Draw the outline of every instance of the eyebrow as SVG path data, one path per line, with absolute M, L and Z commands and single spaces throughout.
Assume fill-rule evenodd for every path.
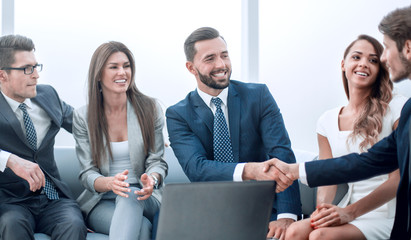
M 217 55 L 213 53 L 213 54 L 206 55 L 203 59 L 204 59 L 215 56 Z
M 353 51 L 353 53 L 361 54 L 362 56 L 363 52 L 357 51 Z M 370 54 L 370 56 L 374 56 L 378 57 L 378 55 L 376 54 Z
M 210 57 L 218 55 L 214 53 L 212 54 L 206 55 L 203 59 L 209 58 Z M 219 54 L 228 54 L 228 52 L 226 49 L 225 51 L 223 51 Z
M 112 65 L 118 65 L 122 63 L 114 62 L 110 62 L 108 63 L 106 64 L 109 65 L 111 64 Z M 125 62 L 122 64 L 130 64 L 130 62 Z
M 20 68 L 29 67 L 30 65 L 30 67 L 35 66 L 39 63 L 36 62 L 34 65 L 28 64 L 26 64 L 18 68 Z

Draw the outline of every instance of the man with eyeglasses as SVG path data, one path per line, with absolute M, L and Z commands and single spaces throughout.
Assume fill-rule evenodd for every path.
M 0 38 L 0 239 L 33 239 L 34 232 L 40 232 L 49 235 L 54 239 L 86 239 L 87 230 L 80 210 L 76 201 L 72 198 L 71 193 L 67 185 L 61 181 L 54 158 L 53 149 L 56 135 L 62 127 L 71 133 L 72 129 L 72 116 L 73 108 L 61 100 L 55 90 L 50 85 L 36 85 L 43 66 L 37 63 L 34 53 L 34 45 L 31 39 L 17 35 L 8 35 Z
M 34 71 L 34 69 L 37 69 L 37 72 L 41 72 L 42 70 L 43 65 L 41 64 L 36 64 L 32 66 L 31 65 L 22 67 L 17 67 L 19 68 L 13 67 L 4 67 L 0 70 L 19 70 L 23 71 L 25 75 L 31 75 Z

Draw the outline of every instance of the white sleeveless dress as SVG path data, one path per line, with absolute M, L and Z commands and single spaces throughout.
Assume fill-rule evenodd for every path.
M 364 139 L 358 136 L 354 142 L 350 140 L 347 144 L 347 139 L 352 131 L 339 131 L 338 118 L 342 107 L 337 107 L 326 112 L 320 117 L 317 123 L 317 133 L 327 138 L 331 148 L 333 157 L 337 157 L 356 152 L 360 153 L 359 144 Z M 350 223 L 358 228 L 364 234 L 367 239 L 389 239 L 394 220 L 396 200 L 394 199 L 376 209 L 357 218 Z M 388 179 L 388 173 L 369 179 L 348 184 L 349 188 L 347 193 L 337 206 L 343 207 L 355 202 L 366 196 Z M 399 119 L 401 110 L 407 99 L 400 95 L 394 95 L 386 114 L 383 119 L 383 128 L 379 136 L 379 140 L 391 134 L 393 125 L 397 119 Z

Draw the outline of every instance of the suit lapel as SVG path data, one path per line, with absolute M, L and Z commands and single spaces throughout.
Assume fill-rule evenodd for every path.
M 241 103 L 239 95 L 235 88 L 231 83 L 229 86 L 227 105 L 228 109 L 230 134 L 232 144 L 234 160 L 235 162 L 239 162 L 239 158 L 240 138 L 239 134 L 240 132 L 240 115 Z
M 28 142 L 25 136 L 20 123 L 15 114 L 10 107 L 6 100 L 2 94 L 0 94 L 0 110 L 1 108 L 0 114 L 4 117 L 11 127 L 16 133 L 16 134 L 31 150 L 31 147 Z
M 44 91 L 38 91 L 37 97 L 30 99 L 39 105 L 48 115 L 51 118 L 52 122 L 53 123 L 58 126 L 62 125 L 61 124 L 59 120 L 61 117 L 57 116 L 60 114 L 61 116 L 61 111 L 56 111 L 56 109 L 52 109 L 52 107 L 56 104 L 49 104 L 49 101 L 46 96 Z
M 61 111 L 57 111 L 57 109 L 55 109 L 56 103 L 50 104 L 50 100 L 47 96 L 46 92 L 44 90 L 40 90 L 38 86 L 37 89 L 37 93 L 36 97 L 32 98 L 31 101 L 32 101 L 39 105 L 47 114 L 50 117 L 51 121 L 50 127 L 48 131 L 44 137 L 42 142 L 38 149 L 39 152 L 44 146 L 47 146 L 47 143 L 52 140 L 55 136 L 56 132 L 58 132 L 60 128 L 61 124 L 59 119 L 61 119 Z
M 129 148 L 131 163 L 133 170 L 137 169 L 137 163 L 136 159 L 139 159 L 139 155 L 142 148 L 138 147 L 141 144 L 145 145 L 144 144 L 143 142 L 141 130 L 137 116 L 135 113 L 134 109 L 130 101 L 127 101 L 127 122 L 128 140 Z
M 195 113 L 199 116 L 199 120 L 200 118 L 205 124 L 211 133 L 212 135 L 213 131 L 213 125 L 214 117 L 211 110 L 209 108 L 204 102 L 198 94 L 197 91 L 193 91 L 193 95 L 192 93 L 191 99 Z

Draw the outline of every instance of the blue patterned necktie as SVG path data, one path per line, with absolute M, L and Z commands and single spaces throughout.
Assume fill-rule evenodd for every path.
M 19 105 L 19 109 L 21 109 L 23 113 L 23 119 L 26 132 L 26 138 L 30 145 L 34 151 L 37 151 L 37 135 L 32 121 L 30 117 L 27 112 L 26 105 L 27 104 L 23 103 Z M 59 199 L 58 192 L 57 192 L 53 182 L 51 181 L 47 175 L 45 175 L 45 184 L 44 191 L 46 195 L 49 199 L 54 200 Z
M 222 100 L 219 98 L 212 98 L 211 101 L 216 106 L 216 110 L 214 118 L 214 131 L 213 138 L 214 156 L 214 160 L 222 162 L 234 162 L 233 158 L 233 154 L 231 142 L 228 131 L 228 129 L 225 117 L 221 107 Z

